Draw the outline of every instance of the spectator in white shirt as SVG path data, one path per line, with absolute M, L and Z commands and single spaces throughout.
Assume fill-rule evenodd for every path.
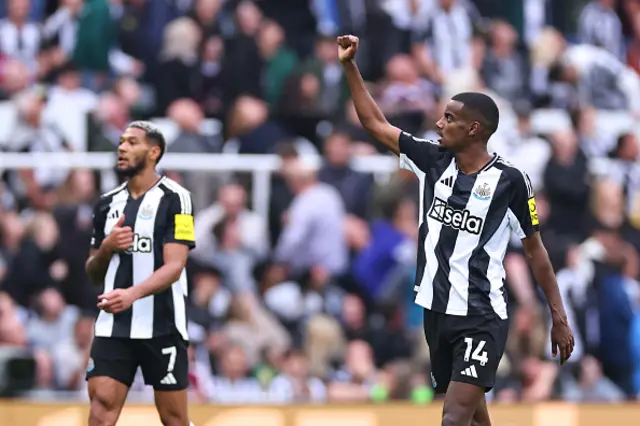
M 41 42 L 41 33 L 38 24 L 29 21 L 28 18 L 30 6 L 29 0 L 8 0 L 8 13 L 7 18 L 0 20 L 0 52 L 12 58 L 20 60 L 29 66 L 34 71 L 36 66 L 36 58 Z
M 567 47 L 562 55 L 561 59 L 554 64 L 549 71 L 549 80 L 573 85 L 580 105 L 589 105 L 598 109 L 617 110 L 624 110 L 629 109 L 635 114 L 640 114 L 640 78 L 633 69 L 627 66 L 615 56 L 602 48 L 586 44 Z
M 217 202 L 199 212 L 195 218 L 195 231 L 198 244 L 197 248 L 193 250 L 192 255 L 202 261 L 206 261 L 215 252 L 217 243 L 213 234 L 213 227 L 227 217 L 237 221 L 242 246 L 253 254 L 256 260 L 262 259 L 267 253 L 269 246 L 265 220 L 256 213 L 247 208 L 246 190 L 239 184 L 233 183 L 223 186 L 219 189 Z
M 292 350 L 287 353 L 283 363 L 284 373 L 274 378 L 270 386 L 271 399 L 283 403 L 307 403 L 311 402 L 316 403 L 325 401 L 327 397 L 327 393 L 326 386 L 319 378 L 310 376 L 309 369 L 309 360 L 302 351 Z
M 606 50 L 617 57 L 621 57 L 623 52 L 623 43 L 622 24 L 615 10 L 615 6 L 616 0 L 593 0 L 585 6 L 580 15 L 578 27 L 579 37 L 581 42 L 604 48 Z
M 275 251 L 277 261 L 289 266 L 291 274 L 299 276 L 314 268 L 320 268 L 332 276 L 339 276 L 346 270 L 348 259 L 348 252 L 343 228 L 345 219 L 345 212 L 343 203 L 339 193 L 336 189 L 326 184 L 318 182 L 315 170 L 299 161 L 288 171 L 286 179 L 295 197 L 286 216 L 286 224 Z
M 530 120 L 531 106 L 525 102 L 514 104 L 514 109 L 518 118 L 517 133 L 512 137 L 499 138 L 495 140 L 502 142 L 499 146 L 491 145 L 493 149 L 521 170 L 525 171 L 530 178 L 534 191 L 542 190 L 543 184 L 543 175 L 548 161 L 551 155 L 551 147 L 548 142 L 537 135 L 533 133 Z
M 472 62 L 472 52 L 471 45 L 473 33 L 473 18 L 461 0 L 439 0 L 439 4 L 431 8 L 425 24 L 417 26 L 413 34 L 413 45 L 412 52 L 423 74 L 437 84 L 441 84 L 448 73 L 452 71 L 470 66 Z
M 249 373 L 250 369 L 244 349 L 239 345 L 231 344 L 224 349 L 221 356 L 219 365 L 220 371 L 213 379 L 209 385 L 208 394 L 210 401 L 220 404 L 239 404 L 262 403 L 267 402 L 268 395 L 261 387 L 257 379 L 250 377 Z

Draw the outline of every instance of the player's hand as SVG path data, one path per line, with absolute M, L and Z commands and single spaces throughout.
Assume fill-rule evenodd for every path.
M 344 63 L 353 60 L 355 56 L 358 49 L 359 43 L 359 38 L 355 36 L 351 35 L 347 35 L 343 36 L 339 36 L 337 39 L 339 60 Z
M 551 333 L 552 354 L 555 358 L 560 352 L 560 361 L 561 365 L 567 361 L 571 355 L 574 347 L 575 342 L 573 334 L 568 324 L 566 317 L 554 318 Z
M 130 308 L 135 300 L 135 298 L 130 288 L 128 289 L 118 289 L 102 294 L 98 296 L 99 303 L 97 304 L 98 308 L 108 313 L 116 314 L 124 311 Z
M 105 239 L 102 244 L 106 248 L 112 252 L 124 251 L 128 249 L 132 246 L 134 239 L 134 234 L 132 228 L 129 226 L 123 226 L 125 218 L 125 214 L 122 214 L 119 220 L 114 226 L 109 234 Z

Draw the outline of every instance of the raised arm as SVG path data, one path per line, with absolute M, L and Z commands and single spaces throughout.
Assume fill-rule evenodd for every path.
M 367 89 L 357 66 L 354 60 L 358 47 L 359 41 L 358 37 L 348 35 L 340 36 L 337 40 L 340 60 L 343 65 L 355 108 L 360 121 L 364 129 L 374 138 L 383 144 L 396 155 L 400 154 L 399 142 L 401 130 L 392 125 L 388 122 L 370 94 Z

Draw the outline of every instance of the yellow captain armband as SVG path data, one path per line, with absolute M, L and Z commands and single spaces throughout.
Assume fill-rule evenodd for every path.
M 192 215 L 182 214 L 175 214 L 175 226 L 174 237 L 176 240 L 191 241 L 195 241 L 194 218 Z

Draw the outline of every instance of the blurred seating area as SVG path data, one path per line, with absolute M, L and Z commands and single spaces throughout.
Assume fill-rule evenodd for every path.
M 254 205 L 254 192 L 266 187 L 244 172 L 199 170 L 160 168 L 193 192 L 197 245 L 190 258 L 191 397 L 194 401 L 231 404 L 413 401 L 425 405 L 433 399 L 421 309 L 413 304 L 419 187 L 412 175 L 394 169 L 384 178 L 353 168 L 354 157 L 365 163 L 389 154 L 363 131 L 353 107 L 337 55 L 335 35 L 349 33 L 362 37 L 358 63 L 372 94 L 391 123 L 420 137 L 430 138 L 449 97 L 461 91 L 481 91 L 495 98 L 502 118 L 489 148 L 528 173 L 535 188 L 544 241 L 551 256 L 576 340 L 575 354 L 563 367 L 551 356 L 547 310 L 516 239 L 504 259 L 511 302 L 511 335 L 491 400 L 496 403 L 549 401 L 616 402 L 640 396 L 640 145 L 640 0 L 347 0 L 7 0 L 0 3 L 0 153 L 114 153 L 121 133 L 134 118 L 157 122 L 169 139 L 168 154 L 268 154 L 279 158 L 278 169 L 261 177 L 270 181 L 266 212 Z M 31 168 L 5 168 L 0 183 L 0 383 L 0 396 L 26 395 L 38 399 L 85 399 L 86 372 L 98 292 L 83 273 L 89 249 L 92 204 L 119 181 L 111 170 L 51 168 L 40 161 Z M 132 394 L 146 401 L 153 394 L 137 379 Z M 303 162 L 310 156 L 322 157 L 318 169 Z

